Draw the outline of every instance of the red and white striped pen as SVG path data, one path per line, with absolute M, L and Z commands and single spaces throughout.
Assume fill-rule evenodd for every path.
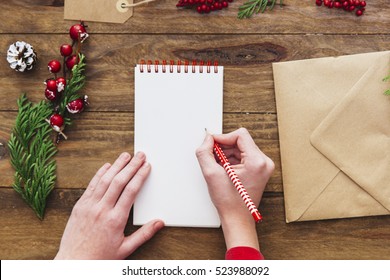
M 239 193 L 250 212 L 254 219 L 256 223 L 262 221 L 262 216 L 253 202 L 234 170 L 231 166 L 229 161 L 228 159 L 221 148 L 217 142 L 214 142 L 214 150 L 219 159 L 232 182 Z

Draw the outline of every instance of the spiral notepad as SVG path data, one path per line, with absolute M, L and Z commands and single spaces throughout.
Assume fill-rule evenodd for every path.
M 223 67 L 210 62 L 189 64 L 188 62 L 174 64 L 171 60 L 169 64 L 148 61 L 135 66 L 135 124 L 134 151 L 144 151 L 152 167 L 151 172 L 135 201 L 133 223 L 137 225 L 142 225 L 153 219 L 162 219 L 167 226 L 210 227 L 219 227 L 220 223 L 217 212 L 209 196 L 208 189 L 195 154 L 196 149 L 201 145 L 205 137 L 205 128 L 214 133 L 222 133 L 223 101 Z

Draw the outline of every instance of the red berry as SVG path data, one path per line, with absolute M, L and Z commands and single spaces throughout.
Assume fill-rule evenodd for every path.
M 79 33 L 80 35 L 80 39 L 82 39 L 83 41 L 83 37 L 85 37 L 84 39 L 89 35 L 87 33 L 85 27 L 83 24 L 76 24 L 72 26 L 71 27 L 69 31 L 70 36 L 73 40 L 78 41 L 79 37 Z
M 222 4 L 223 9 L 224 8 L 228 7 L 228 2 L 227 1 L 223 1 Z
M 67 57 L 65 64 L 66 62 L 66 66 L 69 70 L 73 70 L 72 69 L 79 61 L 78 56 L 74 55 Z
M 53 90 L 45 89 L 45 96 L 48 100 L 52 101 L 56 99 L 58 95 L 58 94 L 57 90 Z
M 201 6 L 198 6 L 197 8 L 197 12 L 200 13 L 202 13 L 203 12 Z
M 317 6 L 321 6 L 322 4 L 322 0 L 316 0 L 316 4 Z
M 52 79 L 48 79 L 47 81 L 46 79 L 45 85 L 46 83 L 46 88 L 51 91 L 57 90 L 57 87 L 56 80 Z
M 82 99 L 80 98 L 78 98 L 68 103 L 66 107 L 69 113 L 76 114 L 74 113 L 79 113 L 83 110 L 84 106 L 84 103 Z
M 60 52 L 62 56 L 66 57 L 71 55 L 73 51 L 72 46 L 68 44 L 62 44 L 60 48 Z
M 328 5 L 328 8 L 331 8 L 329 9 L 333 8 L 334 4 L 331 0 Z
M 366 1 L 361 1 L 360 4 L 361 7 L 365 7 L 366 5 Z
M 343 5 L 339 2 L 335 2 L 334 5 L 335 8 L 341 8 L 342 6 Z
M 51 73 L 58 73 L 61 69 L 61 65 L 59 61 L 57 60 L 53 60 L 48 63 L 48 68 Z
M 356 8 L 354 7 L 356 6 L 352 5 L 350 6 L 349 7 L 349 11 L 352 11 Z
M 356 16 L 362 16 L 363 14 L 363 10 L 360 9 L 356 11 Z
M 344 9 L 345 8 L 349 6 L 349 2 L 348 1 L 344 1 L 343 4 Z
M 65 78 L 61 77 L 60 77 L 56 79 L 56 88 L 58 92 L 62 92 L 65 88 L 66 84 L 66 82 Z
M 62 116 L 58 114 L 53 114 L 50 118 L 50 124 L 57 132 L 57 129 L 60 130 L 60 127 L 64 124 L 64 120 Z

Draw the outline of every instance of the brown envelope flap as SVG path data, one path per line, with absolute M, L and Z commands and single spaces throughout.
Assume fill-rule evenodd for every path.
M 367 192 L 387 209 L 390 210 L 390 111 L 390 97 L 382 94 L 390 84 L 381 80 L 390 73 L 390 52 L 385 52 L 381 58 L 366 72 L 345 97 L 327 116 L 311 135 L 311 143 L 317 149 Z
M 368 53 L 355 55 L 276 63 L 273 64 L 273 69 L 277 110 L 284 193 L 285 200 L 286 220 L 290 222 L 298 220 L 313 203 L 339 172 L 339 168 L 332 163 L 310 144 L 311 133 L 322 121 L 327 115 L 342 99 L 373 63 L 376 58 L 381 57 L 383 53 Z M 321 219 L 330 217 L 323 211 L 319 211 L 314 218 Z M 334 197 L 338 201 L 343 201 L 343 197 Z

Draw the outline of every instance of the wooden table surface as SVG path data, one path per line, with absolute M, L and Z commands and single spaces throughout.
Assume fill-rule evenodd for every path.
M 245 126 L 253 136 L 258 146 L 275 161 L 276 169 L 268 184 L 260 208 L 266 220 L 257 227 L 263 254 L 269 259 L 390 259 L 390 216 L 371 217 L 285 224 L 282 173 L 280 159 L 277 118 L 271 62 L 344 55 L 386 50 L 390 49 L 390 0 L 367 0 L 367 12 L 361 17 L 339 10 L 315 6 L 315 1 L 285 0 L 284 6 L 246 20 L 237 20 L 237 10 L 244 0 L 232 2 L 228 9 L 202 16 L 193 11 L 176 9 L 176 0 L 162 0 L 134 9 L 134 16 L 124 24 L 88 23 L 90 36 L 83 49 L 87 56 L 87 84 L 83 92 L 89 95 L 91 106 L 66 130 L 69 140 L 61 143 L 56 158 L 58 166 L 56 187 L 49 199 L 44 221 L 38 220 L 33 212 L 12 189 L 13 175 L 6 146 L 17 112 L 16 100 L 24 91 L 33 102 L 43 99 L 43 81 L 49 77 L 46 67 L 48 60 L 59 58 L 59 45 L 69 42 L 67 33 L 70 26 L 76 22 L 63 20 L 63 0 L 0 0 L 0 52 L 2 56 L 0 66 L 0 144 L 0 199 L 0 259 L 52 259 L 57 252 L 61 236 L 72 208 L 95 172 L 104 162 L 111 162 L 124 150 L 133 152 L 134 85 L 133 66 L 141 59 L 217 60 L 225 67 L 224 82 L 224 133 Z M 225 246 L 221 229 L 183 228 L 166 228 L 129 257 L 134 259 L 224 259 Z M 39 62 L 32 73 L 18 73 L 10 69 L 5 59 L 8 46 L 18 40 L 24 40 L 33 45 L 38 54 Z M 136 230 L 130 219 L 125 233 L 131 233 Z

